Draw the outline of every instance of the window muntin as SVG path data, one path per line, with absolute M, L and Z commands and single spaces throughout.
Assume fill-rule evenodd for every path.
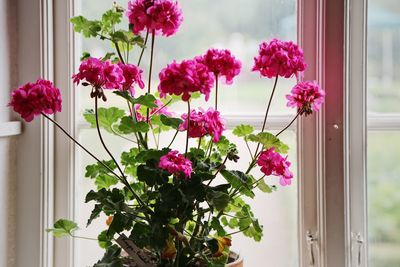
M 296 1 L 259 0 L 250 2 L 221 0 L 217 2 L 210 0 L 179 1 L 184 11 L 185 20 L 176 36 L 169 38 L 156 38 L 155 68 L 153 73 L 152 90 L 154 92 L 158 84 L 157 73 L 174 59 L 179 60 L 204 53 L 210 47 L 229 48 L 243 63 L 242 73 L 232 86 L 221 84 L 219 105 L 223 115 L 231 115 L 234 119 L 227 121 L 231 125 L 236 125 L 243 117 L 258 118 L 253 122 L 260 127 L 273 81 L 260 78 L 258 74 L 249 72 L 260 42 L 274 37 L 296 40 Z M 256 216 L 264 226 L 264 237 L 261 243 L 256 243 L 250 239 L 237 235 L 233 242 L 234 249 L 244 254 L 249 266 L 263 266 L 259 259 L 259 255 L 265 255 L 272 266 L 284 266 L 293 267 L 299 265 L 297 223 L 297 180 L 290 187 L 280 188 L 273 194 L 265 194 L 260 192 L 252 202 Z M 92 206 L 84 203 L 85 194 L 93 187 L 92 181 L 84 179 L 84 167 L 93 161 L 78 150 L 76 155 L 78 163 L 75 184 L 75 219 L 79 225 L 85 225 Z M 93 108 L 93 104 L 85 88 L 79 88 L 79 96 L 77 100 L 77 124 L 79 139 L 104 158 L 108 158 L 98 142 L 96 132 L 88 128 L 79 115 L 87 108 Z M 284 127 L 286 120 L 294 115 L 295 111 L 287 108 L 285 96 L 295 82 L 294 78 L 290 80 L 280 79 L 272 111 L 275 121 L 282 122 L 278 127 L 268 127 L 269 130 L 279 130 Z M 74 266 L 88 266 L 98 259 L 102 252 L 96 242 L 78 239 L 74 241 Z M 90 51 L 93 56 L 101 56 L 107 51 L 112 51 L 111 47 L 97 40 L 91 39 L 83 39 L 77 34 L 77 49 L 75 57 L 78 59 L 83 51 Z M 102 12 L 110 7 L 112 1 L 76 0 L 79 14 L 92 18 L 99 16 Z M 296 178 L 296 131 L 290 131 L 281 137 L 292 147 L 289 156 Z M 106 142 L 112 144 L 111 149 L 117 156 L 122 150 L 128 150 L 132 144 L 104 133 Z M 95 237 L 105 225 L 105 218 L 99 218 L 87 229 L 83 229 L 80 235 Z M 241 161 L 244 167 L 248 162 L 247 149 L 242 141 L 238 140 Z M 109 96 L 108 102 L 102 105 L 119 105 L 126 108 L 119 100 Z M 149 58 L 146 52 L 141 67 L 147 72 Z M 203 100 L 198 100 L 192 105 L 207 107 L 212 104 L 212 99 L 206 105 Z M 138 51 L 132 51 L 131 62 L 135 63 Z M 178 115 L 184 112 L 184 108 L 178 106 L 174 109 Z M 271 184 L 278 184 L 277 179 L 271 178 L 265 180 Z M 165 134 L 162 138 L 166 142 L 171 139 Z M 122 1 L 118 3 L 125 6 L 127 1 Z M 239 17 L 236 10 L 242 10 Z

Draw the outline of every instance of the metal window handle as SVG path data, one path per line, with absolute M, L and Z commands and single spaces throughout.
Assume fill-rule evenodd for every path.
M 314 247 L 314 245 L 317 240 L 317 238 L 309 231 L 307 231 L 306 236 L 307 247 L 308 249 L 309 255 L 308 253 L 309 257 L 310 266 L 314 266 L 315 264 Z
M 357 256 L 357 260 L 358 266 L 361 266 L 361 254 L 362 248 L 364 241 L 362 236 L 359 232 L 355 237 L 355 241 L 357 245 L 358 251 Z

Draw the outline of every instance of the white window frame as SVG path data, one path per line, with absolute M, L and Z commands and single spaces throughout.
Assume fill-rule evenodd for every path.
M 301 119 L 298 125 L 299 205 L 299 241 L 300 267 L 310 266 L 311 249 L 315 260 L 314 266 L 351 266 L 347 263 L 350 252 L 347 231 L 349 222 L 346 218 L 348 193 L 345 181 L 345 140 L 347 121 L 344 120 L 345 108 L 344 94 L 345 38 L 345 22 L 346 0 L 298 0 L 298 21 L 299 43 L 304 48 L 306 57 L 310 67 L 304 78 L 318 80 L 327 93 L 325 108 L 317 115 Z M 18 167 L 19 186 L 17 224 L 17 267 L 32 266 L 56 267 L 73 266 L 73 242 L 69 239 L 58 239 L 54 241 L 43 230 L 50 226 L 56 217 L 74 218 L 74 198 L 75 148 L 65 137 L 46 122 L 38 121 L 28 126 L 20 139 Z M 33 80 L 39 76 L 55 80 L 56 85 L 62 90 L 64 110 L 75 110 L 73 85 L 70 79 L 74 71 L 75 59 L 74 34 L 68 20 L 74 13 L 74 5 L 72 0 L 18 0 L 18 22 L 22 30 L 19 33 L 19 83 Z M 71 133 L 76 134 L 75 121 L 77 114 L 70 112 L 63 112 L 56 115 L 56 119 Z M 231 123 L 252 122 L 257 124 L 260 118 L 231 117 Z M 286 124 L 282 118 L 277 118 L 275 128 L 280 129 Z M 29 35 L 22 25 L 30 25 L 29 31 L 34 33 L 41 32 L 40 36 L 33 34 Z M 29 229 L 24 228 L 26 220 L 31 223 Z M 33 177 L 29 182 L 21 178 L 26 176 Z M 31 235 L 32 228 L 40 234 Z M 42 151 L 41 157 L 37 157 L 38 151 Z M 32 214 L 39 210 L 41 214 Z

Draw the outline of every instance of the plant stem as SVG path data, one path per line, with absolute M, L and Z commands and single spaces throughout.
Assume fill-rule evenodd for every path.
M 208 187 L 211 183 L 217 176 L 218 175 L 225 165 L 228 159 L 228 156 L 226 156 L 224 160 L 217 170 L 212 179 L 211 178 L 207 185 Z
M 190 126 L 190 119 L 191 111 L 190 102 L 188 99 L 187 103 L 188 111 L 187 121 L 188 119 L 187 126 L 187 131 L 186 142 L 185 153 L 185 157 L 187 157 L 188 148 L 189 144 L 189 140 Z
M 153 62 L 154 54 L 155 36 L 155 30 L 153 30 L 152 33 L 151 47 L 150 58 L 149 74 L 148 81 L 148 87 L 147 94 L 150 94 L 151 92 L 151 82 L 152 76 Z M 147 108 L 147 113 L 146 118 L 147 124 L 149 121 L 149 108 Z
M 125 62 L 121 53 L 118 42 L 114 42 L 114 44 L 116 48 L 117 53 L 122 64 L 125 64 Z
M 253 160 L 253 154 L 249 145 L 248 141 L 246 140 L 244 140 L 247 148 L 248 150 L 252 160 Z
M 113 170 L 99 159 L 92 153 L 81 144 L 73 137 L 60 125 L 54 120 L 48 116 L 44 113 L 41 113 L 41 114 L 55 125 L 68 137 L 77 145 L 81 148 L 99 163 L 104 167 L 111 173 L 117 177 L 120 178 Z
M 218 74 L 215 74 L 215 84 L 216 88 L 215 99 L 215 111 L 219 110 L 218 109 Z
M 124 176 L 124 174 L 121 168 L 115 158 L 106 145 L 103 138 L 100 130 L 98 112 L 98 98 L 96 95 L 95 100 L 95 112 L 96 126 L 99 137 L 100 140 L 104 148 L 116 165 L 118 169 L 122 176 L 123 178 Z
M 201 136 L 198 140 L 198 148 L 199 150 L 201 145 L 202 139 L 202 138 Z
M 98 241 L 98 239 L 93 238 L 83 237 L 79 236 L 71 235 L 72 238 L 84 239 L 85 240 Z
M 179 130 L 177 130 L 173 137 L 173 138 L 167 148 L 170 148 L 177 136 L 179 132 Z
M 277 137 L 281 134 L 286 130 L 294 123 L 301 113 L 301 110 L 300 110 L 289 124 L 278 133 L 275 135 Z
M 142 58 L 145 50 L 148 39 L 149 33 L 149 31 L 147 31 L 146 34 L 143 47 L 140 54 L 137 66 L 139 67 L 141 63 Z
M 266 111 L 262 128 L 261 132 L 264 132 L 265 129 L 268 116 L 272 101 L 276 88 L 277 83 L 278 79 L 278 77 L 280 76 L 276 75 L 275 81 L 274 83 L 272 92 L 269 99 L 268 105 Z M 254 154 L 254 159 L 258 152 L 260 145 L 260 143 L 258 143 L 256 150 Z
M 227 234 L 227 236 L 229 236 L 239 233 L 243 232 L 250 228 L 250 226 L 247 226 L 247 227 L 241 230 L 238 230 L 238 231 Z
M 140 198 L 134 191 L 127 180 L 125 175 L 118 163 L 106 145 L 102 136 L 99 125 L 98 110 L 98 98 L 96 95 L 95 100 L 95 110 L 96 126 L 99 137 L 100 140 L 104 148 L 116 165 L 118 169 L 121 174 L 121 178 L 120 179 L 122 183 L 126 186 L 137 200 L 142 207 L 147 207 L 143 201 Z

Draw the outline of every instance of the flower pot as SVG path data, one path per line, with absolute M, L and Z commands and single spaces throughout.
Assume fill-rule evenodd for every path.
M 229 262 L 230 263 L 226 264 L 226 267 L 242 267 L 244 266 L 243 261 L 244 263 L 242 256 L 234 252 L 230 252 L 230 261 L 232 260 L 232 262 Z

